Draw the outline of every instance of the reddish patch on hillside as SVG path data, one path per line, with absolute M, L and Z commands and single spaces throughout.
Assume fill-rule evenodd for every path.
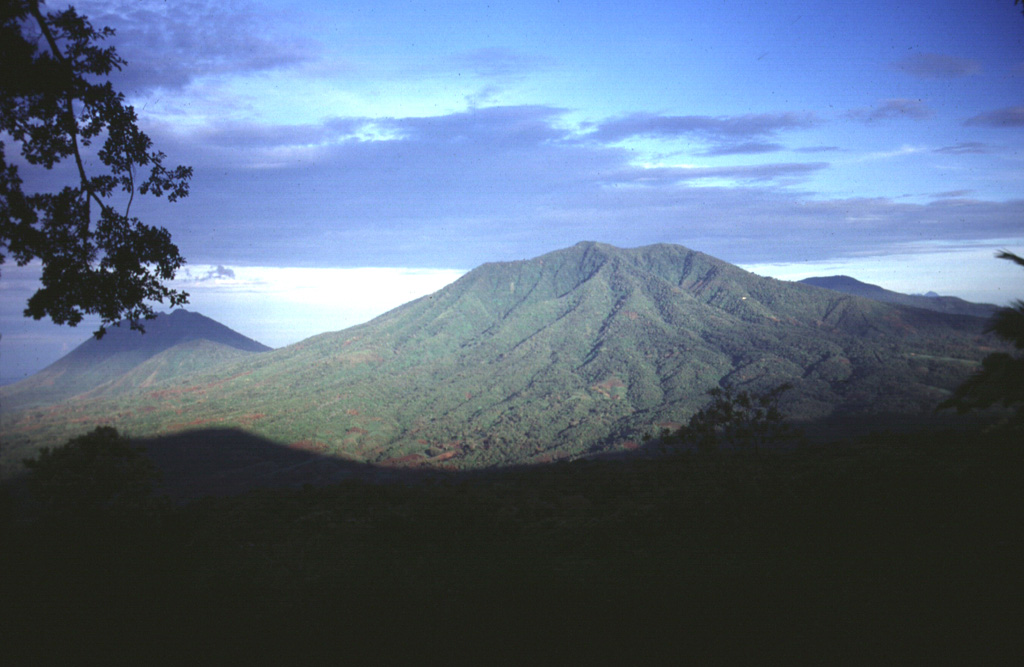
M 639 444 L 634 441 L 626 441 L 622 444 L 622 448 L 629 451 L 633 451 L 639 448 Z
M 904 321 L 899 315 L 887 315 L 882 319 L 897 328 L 905 332 L 915 332 L 916 330 L 913 326 Z
M 621 380 L 615 377 L 612 377 L 591 387 L 592 390 L 597 392 L 608 398 L 615 400 L 619 399 L 621 397 L 613 391 L 618 388 L 625 388 L 626 384 Z
M 345 413 L 349 416 L 357 416 L 360 414 L 359 410 L 355 409 L 347 409 Z
M 627 310 L 623 312 L 629 319 L 634 321 L 638 319 L 639 315 L 636 311 Z
M 390 458 L 381 462 L 381 465 L 388 466 L 413 466 L 426 461 L 427 459 L 421 454 L 411 454 L 406 456 L 395 458 Z
M 111 423 L 111 420 L 107 418 L 84 417 L 78 418 L 68 419 L 69 423 L 81 424 L 82 423 L 95 423 L 98 425 L 107 424 Z
M 173 424 L 166 430 L 172 431 L 179 430 L 195 426 L 199 426 L 205 424 L 216 423 L 221 420 L 211 418 L 205 419 L 200 418 L 187 422 Z
M 248 424 L 268 416 L 264 413 L 248 413 L 250 414 L 245 414 L 238 417 L 238 421 L 242 424 Z

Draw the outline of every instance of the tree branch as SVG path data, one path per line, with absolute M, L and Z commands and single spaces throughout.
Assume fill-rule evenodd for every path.
M 78 137 L 78 122 L 73 110 L 73 100 L 70 91 L 66 91 L 64 96 L 66 120 L 68 121 L 68 130 L 81 183 L 86 195 L 86 210 L 87 220 L 91 218 L 89 214 L 89 199 L 95 200 L 101 209 L 105 209 L 106 205 L 95 193 L 90 185 L 84 166 L 80 151 Z M 38 0 L 30 0 L 28 4 L 30 12 L 37 23 L 55 59 L 70 71 L 71 67 L 61 51 L 51 30 L 39 8 Z

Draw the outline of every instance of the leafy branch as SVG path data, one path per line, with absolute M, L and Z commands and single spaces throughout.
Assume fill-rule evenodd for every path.
M 103 336 L 105 326 L 127 317 L 134 329 L 142 329 L 139 321 L 155 315 L 151 303 L 168 301 L 172 307 L 188 302 L 188 294 L 165 286 L 185 262 L 165 229 L 147 225 L 129 214 L 137 191 L 175 201 L 188 195 L 191 167 L 164 167 L 165 153 L 153 150 L 151 139 L 138 128 L 136 112 L 105 78 L 126 64 L 113 47 L 99 44 L 115 34 L 111 28 L 96 29 L 73 8 L 44 14 L 38 0 L 6 2 L 0 12 L 0 55 L 6 64 L 0 74 L 0 137 L 11 136 L 27 165 L 50 170 L 67 159 L 73 160 L 78 181 L 57 191 L 24 192 L 19 165 L 7 162 L 4 144 L 0 140 L 0 264 L 8 253 L 22 266 L 38 258 L 42 263 L 41 288 L 29 299 L 24 315 L 39 319 L 49 316 L 57 324 L 77 325 L 87 313 L 101 316 L 97 337 Z M 82 153 L 95 142 L 102 142 L 95 154 L 105 170 L 90 176 Z M 127 194 L 123 213 L 111 202 L 117 191 Z M 136 182 L 139 167 L 149 170 L 142 183 Z

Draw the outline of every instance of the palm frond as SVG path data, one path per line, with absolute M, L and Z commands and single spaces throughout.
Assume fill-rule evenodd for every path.
M 1002 250 L 996 253 L 996 257 L 1000 259 L 1006 259 L 1011 261 L 1021 266 L 1024 266 L 1024 258 L 1017 255 L 1006 250 Z

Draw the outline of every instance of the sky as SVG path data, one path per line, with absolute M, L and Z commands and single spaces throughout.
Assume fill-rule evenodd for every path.
M 116 29 L 112 43 L 129 64 L 112 78 L 169 164 L 193 166 L 190 197 L 174 203 L 151 197 L 136 198 L 131 213 L 168 229 L 189 264 L 174 283 L 193 295 L 189 307 L 273 347 L 355 324 L 443 286 L 481 263 L 529 258 L 589 239 L 627 248 L 661 242 L 684 245 L 765 275 L 786 279 L 843 274 L 905 293 L 934 292 L 1003 305 L 1024 296 L 1020 267 L 993 258 L 1000 248 L 1024 254 L 1024 16 L 1011 0 L 818 2 L 782 0 L 742 3 L 721 1 L 331 1 L 83 0 L 74 5 L 95 24 Z M 0 378 L 11 380 L 40 369 L 88 338 L 94 323 L 70 329 L 20 316 L 40 268 L 6 263 L 0 281 Z M 22 173 L 27 187 L 52 188 L 66 172 Z

